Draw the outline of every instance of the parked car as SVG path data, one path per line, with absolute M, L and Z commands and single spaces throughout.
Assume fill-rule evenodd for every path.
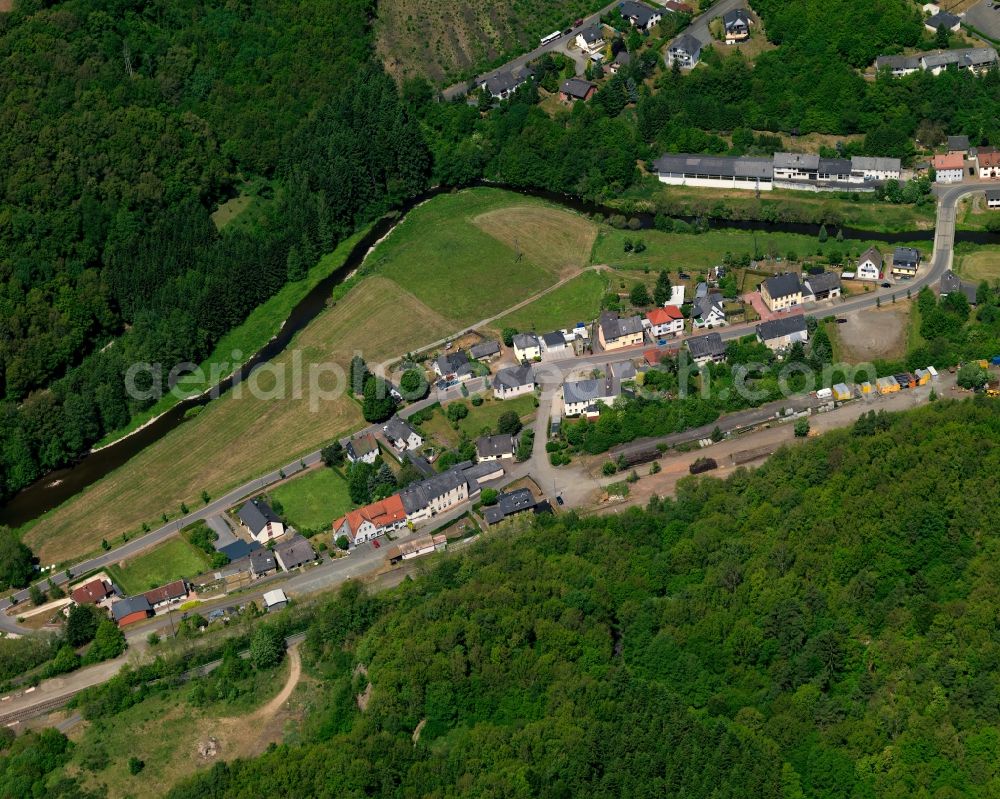
M 880 284 L 882 288 L 891 288 L 891 284 L 888 282 L 884 282 Z
M 556 497 L 556 501 L 559 506 L 563 506 L 564 504 L 564 500 L 561 495 L 557 495 Z
M 582 26 L 584 21 L 583 18 L 578 18 L 574 23 L 574 27 L 578 27 Z

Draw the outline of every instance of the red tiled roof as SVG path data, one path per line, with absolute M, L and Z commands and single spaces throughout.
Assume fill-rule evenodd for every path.
M 148 602 L 152 605 L 162 602 L 186 596 L 188 592 L 186 584 L 184 580 L 178 580 L 147 592 L 144 595 Z
M 77 588 L 71 592 L 71 598 L 78 604 L 82 604 L 95 603 L 108 596 L 111 592 L 111 586 L 101 579 L 95 579 Z
M 934 156 L 933 163 L 935 170 L 950 169 L 962 169 L 964 166 L 964 156 L 960 152 L 951 153 Z
M 377 527 L 383 528 L 401 521 L 407 517 L 401 498 L 397 493 L 385 499 L 351 511 L 333 523 L 333 530 L 337 531 L 346 521 L 353 537 L 364 521 L 369 521 Z
M 659 325 L 682 319 L 683 317 L 681 312 L 676 306 L 667 306 L 655 309 L 646 313 L 646 317 L 652 325 Z
M 984 152 L 980 151 L 977 156 L 977 160 L 980 167 L 988 167 L 990 168 L 1000 166 L 1000 152 L 996 151 L 992 151 Z

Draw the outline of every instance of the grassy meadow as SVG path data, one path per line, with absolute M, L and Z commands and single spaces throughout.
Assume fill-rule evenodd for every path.
M 181 578 L 189 578 L 205 572 L 210 566 L 207 556 L 199 549 L 193 546 L 183 536 L 176 536 L 130 559 L 111 566 L 107 570 L 115 582 L 129 595 L 141 593 Z
M 334 520 L 355 506 L 351 503 L 346 480 L 342 476 L 332 469 L 323 466 L 311 470 L 304 475 L 295 477 L 269 492 L 269 496 L 281 504 L 284 516 L 292 526 L 299 530 L 315 530 L 329 527 Z
M 558 288 L 496 321 L 492 326 L 498 331 L 506 327 L 513 327 L 519 330 L 532 330 L 542 333 L 573 326 L 580 321 L 588 321 L 599 315 L 601 299 L 608 286 L 608 278 L 600 272 L 587 271 L 580 274 Z

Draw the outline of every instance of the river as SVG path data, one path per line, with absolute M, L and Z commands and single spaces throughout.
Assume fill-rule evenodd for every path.
M 11 498 L 0 510 L 0 523 L 15 527 L 25 524 L 66 501 L 80 491 L 124 464 L 134 456 L 184 422 L 186 414 L 190 409 L 208 403 L 212 391 L 202 396 L 185 400 L 130 435 L 85 456 L 73 465 L 49 473 Z M 353 248 L 340 268 L 317 284 L 294 308 L 279 332 L 239 370 L 222 382 L 215 394 L 221 394 L 248 376 L 253 369 L 281 353 L 294 337 L 323 310 L 334 287 L 360 266 L 373 245 L 390 232 L 417 205 L 440 194 L 456 190 L 452 187 L 437 187 L 409 201 L 395 213 L 381 218 Z M 471 186 L 488 186 L 546 200 L 587 215 L 602 214 L 607 217 L 622 211 L 574 196 L 550 191 L 515 187 L 481 181 Z M 711 227 L 757 231 L 763 234 L 781 232 L 817 236 L 821 226 L 809 223 L 711 219 Z M 933 240 L 934 230 L 888 233 L 881 233 L 842 227 L 844 238 L 896 243 Z M 981 231 L 958 231 L 955 243 L 1000 244 L 1000 235 Z M 653 214 L 636 214 L 642 230 L 653 227 Z

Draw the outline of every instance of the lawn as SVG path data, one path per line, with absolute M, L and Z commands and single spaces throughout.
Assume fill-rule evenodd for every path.
M 995 220 L 1000 219 L 1000 212 L 988 209 L 985 200 L 985 194 L 964 197 L 959 203 L 956 216 L 957 222 L 956 227 L 960 230 L 982 230 L 987 229 L 987 225 Z
M 990 282 L 1000 279 L 1000 248 L 994 247 L 978 247 L 974 251 L 961 253 L 957 258 L 958 262 L 956 270 L 961 276 L 971 281 L 977 281 L 986 280 Z
M 493 189 L 469 189 L 436 198 L 415 209 L 373 252 L 370 263 L 381 274 L 393 280 L 458 327 L 497 314 L 556 282 L 558 278 L 585 266 L 597 228 L 583 217 L 536 200 Z
M 207 556 L 181 536 L 175 536 L 130 560 L 108 567 L 109 574 L 127 595 L 138 594 L 181 578 L 189 578 L 205 572 L 210 566 Z
M 455 430 L 445 416 L 443 408 L 437 408 L 433 417 L 421 424 L 422 432 L 442 445 L 454 447 L 459 443 L 461 431 L 465 433 L 469 438 L 474 439 L 495 430 L 497 420 L 502 413 L 514 410 L 524 422 L 535 413 L 534 398 L 531 394 L 507 400 L 487 399 L 482 406 L 476 407 L 471 404 L 470 400 L 465 398 L 453 402 L 464 402 L 470 410 L 468 416 L 459 422 L 459 431 Z
M 218 370 L 220 379 L 227 376 L 239 365 L 260 349 L 276 334 L 293 309 L 313 287 L 342 265 L 353 247 L 367 232 L 367 228 L 344 240 L 332 253 L 324 256 L 310 269 L 306 279 L 287 284 L 273 296 L 253 310 L 244 322 L 223 336 L 218 342 L 211 355 L 200 364 L 200 368 L 206 377 L 211 377 L 211 364 L 227 364 L 226 368 Z M 146 411 L 133 417 L 128 426 L 105 436 L 96 446 L 100 447 L 126 435 L 175 405 L 179 400 L 172 393 L 160 400 Z M 199 394 L 218 381 L 198 379 L 193 374 L 181 378 L 178 385 L 191 395 Z
M 324 466 L 311 470 L 300 477 L 296 477 L 269 492 L 269 496 L 281 504 L 284 516 L 288 522 L 298 530 L 318 530 L 328 528 L 334 520 L 353 507 L 349 496 L 347 483 L 343 477 L 335 471 Z
M 599 314 L 601 297 L 607 289 L 608 281 L 604 275 L 594 271 L 587 271 L 573 278 L 558 288 L 518 310 L 498 320 L 493 326 L 497 330 L 507 327 L 544 332 L 574 326 L 576 322 L 592 320 Z

